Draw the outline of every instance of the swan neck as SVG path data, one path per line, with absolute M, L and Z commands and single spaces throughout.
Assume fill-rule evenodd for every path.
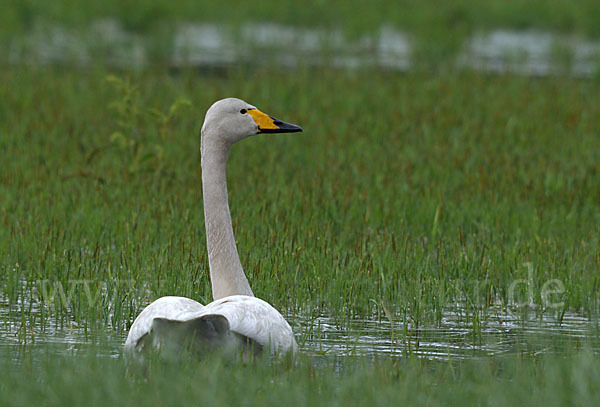
M 210 273 L 213 296 L 215 300 L 232 295 L 253 295 L 240 261 L 234 237 L 230 212 L 228 204 L 228 198 L 226 178 L 226 165 L 231 145 L 224 142 L 218 137 L 210 137 L 203 133 L 201 150 L 202 160 L 202 180 L 205 223 Z

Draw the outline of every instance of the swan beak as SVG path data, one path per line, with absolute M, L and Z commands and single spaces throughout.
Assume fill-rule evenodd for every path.
M 301 132 L 302 128 L 299 126 L 281 121 L 266 114 L 257 109 L 248 109 L 248 113 L 250 114 L 257 125 L 258 129 L 257 134 L 264 133 L 282 133 Z

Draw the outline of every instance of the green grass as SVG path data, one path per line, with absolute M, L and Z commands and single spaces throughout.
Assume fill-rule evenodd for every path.
M 600 138 L 600 82 L 560 78 L 537 79 L 467 72 L 391 74 L 378 71 L 278 70 L 228 71 L 217 74 L 151 71 L 127 75 L 96 68 L 88 70 L 14 67 L 1 70 L 0 101 L 0 297 L 5 304 L 0 327 L 14 343 L 44 342 L 54 331 L 41 332 L 36 327 L 83 327 L 90 338 L 123 336 L 144 303 L 164 295 L 183 295 L 208 303 L 211 299 L 202 210 L 199 133 L 204 113 L 213 101 L 230 95 L 241 97 L 279 118 L 302 126 L 305 132 L 293 135 L 262 135 L 234 146 L 228 168 L 231 211 L 241 259 L 254 292 L 278 308 L 293 313 L 332 315 L 341 330 L 355 317 L 365 316 L 423 325 L 439 323 L 447 306 L 460 306 L 475 329 L 484 328 L 492 305 L 506 310 L 558 317 L 571 310 L 595 320 L 599 310 Z M 151 370 L 148 380 L 125 380 L 125 363 L 102 357 L 62 357 L 49 348 L 6 347 L 11 354 L 1 358 L 0 404 L 23 405 L 49 400 L 45 404 L 124 403 L 197 402 L 247 405 L 286 400 L 286 404 L 389 404 L 390 400 L 433 405 L 449 403 L 496 404 L 533 403 L 594 405 L 598 357 L 585 349 L 585 339 L 554 355 L 541 356 L 525 351 L 523 355 L 466 362 L 429 362 L 408 357 L 370 361 L 359 359 L 314 361 L 303 356 L 296 367 L 264 365 L 234 367 L 211 363 Z M 43 296 L 43 284 L 63 284 L 69 305 Z M 529 279 L 533 306 L 523 308 L 525 283 L 511 294 L 513 281 Z M 542 288 L 553 279 L 565 289 L 545 297 Z M 100 295 L 91 304 L 87 289 Z
M 488 0 L 484 3 L 473 0 L 463 0 L 450 2 L 405 0 L 401 1 L 381 0 L 368 4 L 357 0 L 335 1 L 325 1 L 315 0 L 306 2 L 286 1 L 270 1 L 250 3 L 241 3 L 233 1 L 212 2 L 151 0 L 144 1 L 143 6 L 132 0 L 121 1 L 115 0 L 102 1 L 92 0 L 74 6 L 67 1 L 60 0 L 50 3 L 38 0 L 16 1 L 9 0 L 4 2 L 2 21 L 4 32 L 26 29 L 38 20 L 57 21 L 72 26 L 84 26 L 95 19 L 111 17 L 119 19 L 128 28 L 134 30 L 152 30 L 176 21 L 210 21 L 234 24 L 250 21 L 270 21 L 290 25 L 313 27 L 343 27 L 353 34 L 378 29 L 382 22 L 420 33 L 434 33 L 438 31 L 462 32 L 475 29 L 503 27 L 552 29 L 567 32 L 581 32 L 596 36 L 600 35 L 600 30 L 597 23 L 600 10 L 598 3 L 592 0 L 579 0 L 575 3 L 568 0 L 518 0 L 514 1 Z
M 110 318 L 122 330 L 137 312 L 138 298 L 132 291 L 144 287 L 144 300 L 175 293 L 209 301 L 200 181 L 199 132 L 205 109 L 216 99 L 235 94 L 285 120 L 301 124 L 306 131 L 299 135 L 254 137 L 233 148 L 228 170 L 232 214 L 242 262 L 256 293 L 280 307 L 293 310 L 323 308 L 335 313 L 371 315 L 382 301 L 393 311 L 415 321 L 435 321 L 446 304 L 458 302 L 473 312 L 484 312 L 490 301 L 506 306 L 524 299 L 521 294 L 509 298 L 511 282 L 530 278 L 537 312 L 560 313 L 569 308 L 592 315 L 598 311 L 600 190 L 597 181 L 600 144 L 597 134 L 600 101 L 597 82 L 459 74 L 442 77 L 320 71 L 234 73 L 223 78 L 190 74 L 171 76 L 148 73 L 130 79 L 139 88 L 128 96 L 110 84 L 103 72 L 16 70 L 7 70 L 0 100 L 2 202 L 0 240 L 4 289 L 11 301 L 34 296 L 37 281 L 62 282 L 66 290 L 72 280 L 88 280 L 95 284 L 106 284 L 119 295 L 118 312 Z M 81 285 L 70 312 L 77 321 L 91 318 L 105 324 L 109 316 L 104 303 L 89 308 Z M 544 302 L 542 285 L 553 279 L 559 279 L 565 290 Z M 169 120 L 156 114 L 183 98 L 192 104 L 181 103 Z M 545 311 L 548 302 L 565 304 Z M 57 314 L 68 312 L 55 303 Z M 25 289 L 18 280 L 30 282 Z
M 190 362 L 174 365 L 162 364 L 152 366 L 144 373 L 128 370 L 124 361 L 84 356 L 66 356 L 48 355 L 35 364 L 26 362 L 18 367 L 3 365 L 3 376 L 0 382 L 0 401 L 2 405 L 19 406 L 42 405 L 49 406 L 80 405 L 232 405 L 250 406 L 277 405 L 302 406 L 364 406 L 415 405 L 436 406 L 459 405 L 495 405 L 595 406 L 598 402 L 597 384 L 600 380 L 596 358 L 585 351 L 562 359 L 543 357 L 536 359 L 512 357 L 481 361 L 430 362 L 411 358 L 400 360 L 382 360 L 371 363 L 358 359 L 345 360 L 338 365 L 316 366 L 303 358 L 294 366 L 260 363 L 245 365 L 227 365 L 216 359 L 200 363 Z

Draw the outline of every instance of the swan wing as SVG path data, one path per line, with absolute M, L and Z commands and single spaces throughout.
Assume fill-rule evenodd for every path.
M 185 321 L 196 317 L 200 315 L 205 307 L 201 304 L 189 298 L 172 296 L 166 296 L 158 299 L 150 304 L 138 315 L 130 329 L 125 345 L 126 350 L 135 348 L 142 337 L 150 332 L 155 318 L 179 321 Z
M 224 316 L 229 322 L 231 331 L 250 339 L 272 352 L 286 353 L 290 351 L 295 352 L 297 348 L 292 329 L 286 320 L 275 308 L 265 301 L 252 296 L 240 295 L 235 295 L 222 298 L 206 305 L 201 313 L 205 315 L 211 314 Z

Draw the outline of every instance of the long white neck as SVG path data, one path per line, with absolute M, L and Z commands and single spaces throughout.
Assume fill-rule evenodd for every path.
M 250 287 L 240 262 L 234 237 L 228 202 L 228 197 L 226 179 L 226 164 L 231 145 L 216 137 L 209 137 L 203 133 L 202 138 L 201 156 L 203 195 L 206 235 L 211 280 L 213 296 L 215 300 L 232 295 L 253 295 Z

